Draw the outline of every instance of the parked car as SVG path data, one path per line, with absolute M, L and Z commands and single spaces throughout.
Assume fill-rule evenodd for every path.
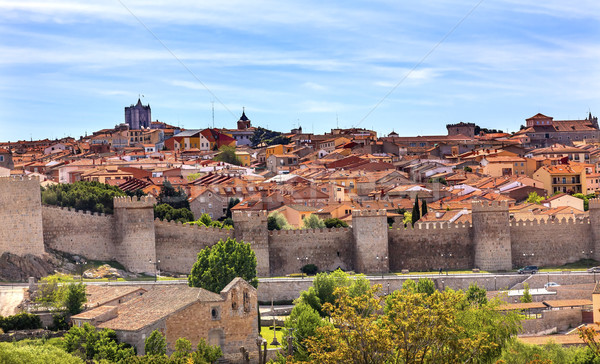
M 527 267 L 520 268 L 518 271 L 519 274 L 533 274 L 537 273 L 539 269 L 538 268 L 537 266 L 525 266 Z
M 547 289 L 549 288 L 560 287 L 560 284 L 559 284 L 555 282 L 549 282 L 547 283 L 543 286 Z
M 600 273 L 600 266 L 596 266 L 596 267 L 589 268 L 587 271 L 587 272 L 592 273 Z

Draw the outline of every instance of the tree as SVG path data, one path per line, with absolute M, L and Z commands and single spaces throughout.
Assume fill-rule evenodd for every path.
M 283 335 L 285 337 L 292 336 L 292 343 L 294 350 L 294 358 L 297 360 L 308 361 L 308 353 L 304 341 L 308 338 L 315 336 L 317 328 L 328 324 L 327 321 L 323 320 L 317 311 L 314 310 L 311 306 L 304 302 L 300 302 L 294 306 L 289 317 L 285 320 L 284 327 L 285 327 Z M 283 340 L 283 350 L 285 353 L 288 349 L 288 345 L 287 340 Z
M 420 213 L 418 201 L 418 196 L 417 194 L 413 208 L 411 217 L 413 226 L 418 220 L 419 220 L 421 216 Z
M 268 230 L 291 230 L 292 228 L 283 214 L 277 211 L 274 211 L 269 214 L 267 221 Z
M 466 299 L 469 304 L 480 306 L 480 305 L 484 305 L 488 303 L 486 291 L 484 288 L 480 288 L 476 283 L 471 283 L 466 293 Z
M 86 292 L 86 286 L 82 283 L 72 283 L 67 285 L 63 298 L 62 297 L 63 304 L 67 311 L 72 315 L 80 313 L 83 309 L 83 304 L 87 301 Z
M 412 213 L 410 212 L 404 212 L 403 217 L 403 223 L 405 227 L 412 223 Z
M 216 293 L 220 293 L 220 291 L 236 277 L 240 277 L 256 288 L 258 284 L 256 276 L 256 257 L 249 244 L 242 241 L 238 242 L 234 239 L 228 237 L 225 241 L 221 240 L 211 247 L 208 247 L 200 251 L 188 277 L 188 284 L 192 287 L 200 287 Z
M 109 214 L 113 213 L 113 198 L 127 195 L 117 187 L 95 182 L 79 181 L 72 184 L 57 184 L 46 188 L 42 188 L 41 193 L 42 202 L 46 204 L 73 208 L 78 210 L 82 210 Z
M 421 212 L 422 216 L 425 216 L 427 214 L 428 210 L 426 201 L 423 199 L 422 198 Z
M 324 221 L 317 216 L 313 214 L 309 214 L 309 215 L 303 218 L 303 228 L 306 229 L 312 229 L 325 228 L 325 224 Z
M 219 346 L 212 346 L 207 344 L 204 339 L 201 338 L 197 346 L 197 350 L 192 356 L 195 362 L 200 362 L 204 361 L 208 363 L 212 363 L 216 362 L 219 358 L 223 356 L 222 351 Z
M 535 192 L 532 192 L 528 194 L 528 199 L 527 197 L 526 202 L 530 203 L 539 204 L 544 200 L 544 198 L 540 196 Z
M 524 303 L 528 303 L 532 302 L 532 296 L 531 296 L 528 283 L 524 283 L 523 286 L 524 286 L 523 295 L 520 299 L 521 302 Z
M 158 330 L 154 330 L 145 340 L 144 350 L 146 355 L 166 355 L 166 342 L 165 338 Z
M 184 223 L 194 221 L 194 217 L 192 212 L 187 208 L 174 208 L 168 204 L 158 204 L 154 206 L 154 217 L 163 220 L 172 221 L 176 221 Z
M 225 215 L 225 218 L 232 218 L 232 213 L 231 209 L 241 201 L 237 198 L 230 198 L 228 204 Z M 232 223 L 231 225 L 233 225 Z
M 289 143 L 290 139 L 284 136 L 279 132 L 272 131 L 261 127 L 257 127 L 254 132 L 250 139 L 251 143 L 252 143 L 252 147 L 256 147 L 262 144 L 268 145 L 285 144 Z
M 184 360 L 189 357 L 192 352 L 192 347 L 191 343 L 188 339 L 184 338 L 178 338 L 176 341 L 175 346 L 175 350 L 171 356 L 170 358 L 173 360 Z
M 106 329 L 98 330 L 87 323 L 80 327 L 74 325 L 64 337 L 63 342 L 63 346 L 66 351 L 88 361 L 94 360 L 99 361 L 104 359 L 114 363 L 135 355 L 133 349 L 126 344 L 118 343 L 116 333 L 112 330 Z
M 233 146 L 231 146 L 224 145 L 219 148 L 219 154 L 217 154 L 214 158 L 215 162 L 216 161 L 232 164 L 238 166 L 242 164 L 240 160 L 236 154 L 235 155 L 236 148 Z
M 330 228 L 343 228 L 348 227 L 348 224 L 344 221 L 337 218 L 329 218 L 324 220 L 325 227 Z
M 472 168 L 468 166 L 466 166 L 462 169 L 466 172 L 472 172 Z
M 184 191 L 179 186 L 176 190 L 169 181 L 164 181 L 163 185 L 161 186 L 161 190 L 158 197 L 158 204 L 167 204 L 176 209 L 185 208 L 189 210 L 190 206 L 189 207 L 188 197 Z

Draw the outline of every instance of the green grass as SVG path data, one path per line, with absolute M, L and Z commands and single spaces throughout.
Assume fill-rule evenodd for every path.
M 276 348 L 280 348 L 282 346 L 272 346 L 271 343 L 273 339 L 273 331 L 272 326 L 262 326 L 261 329 L 260 335 L 266 340 L 267 340 L 268 345 L 268 349 Z M 276 336 L 277 334 L 277 339 L 281 344 L 283 341 L 283 333 L 280 327 L 278 326 L 276 332 L 277 330 Z

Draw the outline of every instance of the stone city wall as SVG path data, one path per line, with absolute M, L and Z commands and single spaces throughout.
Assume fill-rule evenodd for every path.
M 419 271 L 455 269 L 471 269 L 474 265 L 473 244 L 470 224 L 438 223 L 418 223 L 413 227 L 407 227 L 393 228 L 389 230 L 389 248 L 390 270 L 397 272 L 407 269 L 411 271 Z
M 582 322 L 582 312 L 581 308 L 575 308 L 571 309 L 547 310 L 542 312 L 542 317 L 538 319 L 521 320 L 522 326 L 521 334 L 534 334 L 549 330 L 556 328 L 557 331 L 562 331 L 579 326 Z
M 320 271 L 330 271 L 340 268 L 344 270 L 353 270 L 354 241 L 352 228 L 337 228 L 325 229 L 288 230 L 274 231 L 269 232 L 269 245 L 270 267 L 271 276 L 279 276 L 291 273 L 299 273 L 302 266 L 309 264 L 315 264 Z
M 156 236 L 156 252 L 157 258 L 160 262 L 159 268 L 165 271 L 188 274 L 196 261 L 198 252 L 203 249 L 216 243 L 220 240 L 225 240 L 230 237 L 233 237 L 233 230 L 222 229 L 211 227 L 208 228 L 203 226 L 182 224 L 177 222 L 167 222 L 156 219 L 154 223 Z
M 48 247 L 52 249 L 96 260 L 114 260 L 117 256 L 115 241 L 114 217 L 111 215 L 107 215 L 65 208 L 49 206 L 42 206 L 42 215 L 44 244 Z

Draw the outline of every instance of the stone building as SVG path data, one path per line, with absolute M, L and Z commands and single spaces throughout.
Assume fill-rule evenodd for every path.
M 144 341 L 156 329 L 165 336 L 167 346 L 167 354 L 171 354 L 175 349 L 175 341 L 180 338 L 187 338 L 194 349 L 202 338 L 210 345 L 219 345 L 224 353 L 224 357 L 232 362 L 241 362 L 240 347 L 244 348 L 255 356 L 257 351 L 256 340 L 258 336 L 258 306 L 256 289 L 241 278 L 235 278 L 218 294 L 203 289 L 179 285 L 160 285 L 133 291 L 137 296 L 121 302 L 113 300 L 72 317 L 73 325 L 80 326 L 87 322 L 98 328 L 107 328 L 115 331 L 120 342 L 126 342 L 135 347 L 138 355 L 144 355 Z
M 149 129 L 151 126 L 151 110 L 150 105 L 142 105 L 141 101 L 139 98 L 136 105 L 132 105 L 129 107 L 125 107 L 125 122 L 129 125 L 130 129 L 138 130 L 144 128 Z

